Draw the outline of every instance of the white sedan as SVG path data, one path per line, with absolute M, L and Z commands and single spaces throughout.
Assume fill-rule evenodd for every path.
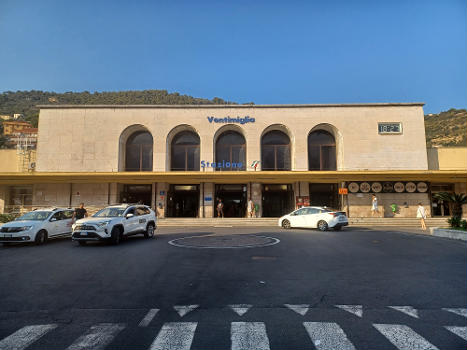
M 70 236 L 72 229 L 72 221 L 73 209 L 69 208 L 49 208 L 45 209 L 40 209 L 29 212 L 14 220 L 1 226 L 0 231 L 0 242 L 5 244 L 17 242 L 31 242 L 39 245 L 45 243 L 51 237 Z
M 340 230 L 343 226 L 347 226 L 348 224 L 346 213 L 341 211 L 334 211 L 325 207 L 303 207 L 290 213 L 281 217 L 278 222 L 279 226 L 288 229 L 293 227 L 304 228 L 317 228 L 321 231 L 325 231 L 332 227 L 335 230 Z

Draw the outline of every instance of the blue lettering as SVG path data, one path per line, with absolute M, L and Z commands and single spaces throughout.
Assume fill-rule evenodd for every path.
M 240 163 L 237 163 L 237 167 L 240 168 L 242 168 L 242 164 L 243 166 L 242 162 L 238 162 Z
M 225 165 L 225 167 L 230 168 L 231 167 L 231 163 L 230 162 L 226 162 Z M 233 164 L 235 164 L 234 162 Z
M 207 118 L 210 123 L 212 123 L 212 122 L 214 118 L 214 117 L 211 116 L 211 117 L 208 116 Z
M 202 162 L 201 160 L 201 167 L 204 168 L 206 167 L 204 159 Z

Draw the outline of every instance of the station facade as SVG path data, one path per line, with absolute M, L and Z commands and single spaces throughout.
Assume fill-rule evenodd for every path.
M 258 208 L 257 216 L 278 217 L 301 205 L 327 206 L 347 211 L 350 216 L 370 216 L 371 194 L 376 194 L 381 210 L 379 216 L 415 217 L 418 202 L 423 203 L 429 213 L 433 212 L 433 191 L 447 190 L 466 192 L 463 170 L 447 172 L 429 170 L 422 103 L 390 103 L 383 104 L 295 105 L 252 105 L 103 106 L 49 105 L 40 107 L 38 146 L 34 171 L 23 176 L 0 174 L 0 194 L 5 208 L 17 191 L 22 194 L 20 206 L 75 206 L 82 201 L 89 207 L 99 208 L 117 202 L 142 202 L 156 208 L 162 217 L 216 217 L 216 204 L 222 199 L 225 217 L 246 217 L 247 203 L 250 198 Z

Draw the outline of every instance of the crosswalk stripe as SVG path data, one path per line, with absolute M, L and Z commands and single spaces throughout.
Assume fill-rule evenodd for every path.
M 234 304 L 228 306 L 236 313 L 240 316 L 242 316 L 253 306 L 249 304 Z
M 178 305 L 174 306 L 175 311 L 176 310 L 180 316 L 181 317 L 185 316 L 185 315 L 199 307 L 199 305 L 185 305 L 181 306 Z
M 419 318 L 418 312 L 419 311 L 411 306 L 388 306 L 388 307 L 406 314 L 410 316 L 415 318 Z
M 301 304 L 297 305 L 289 304 L 284 304 L 286 307 L 303 316 L 307 313 L 309 309 L 309 305 L 307 304 Z
M 327 350 L 331 349 L 340 350 L 355 350 L 355 348 L 339 325 L 335 323 L 317 322 L 304 322 L 303 324 L 307 331 L 315 347 L 319 350 Z
M 335 305 L 336 307 L 353 314 L 361 318 L 363 315 L 363 306 L 361 305 Z
M 405 325 L 391 324 L 373 324 L 374 327 L 382 334 L 394 345 L 400 350 L 437 350 L 438 348 L 429 342 L 424 338 L 414 331 L 409 327 Z
M 467 327 L 449 326 L 445 326 L 445 328 L 451 332 L 467 341 Z
M 462 316 L 467 318 L 467 309 L 463 308 L 443 308 L 443 310 Z
M 24 349 L 43 336 L 50 331 L 56 328 L 58 324 L 47 324 L 45 325 L 34 325 L 26 326 L 18 330 L 7 337 L 0 341 L 0 350 L 20 350 Z
M 150 309 L 143 319 L 140 322 L 138 326 L 141 327 L 147 327 L 152 320 L 155 316 L 158 313 L 159 309 Z
M 124 324 L 103 323 L 94 325 L 90 328 L 88 332 L 75 340 L 75 342 L 68 347 L 67 350 L 99 350 L 103 349 L 114 339 L 117 334 L 125 328 Z
M 231 322 L 231 350 L 249 350 L 253 349 L 258 350 L 269 350 L 269 340 L 267 336 L 265 323 L 261 322 Z
M 149 350 L 189 350 L 191 346 L 194 336 L 195 331 L 197 326 L 197 322 L 174 322 L 170 323 L 165 323 L 159 332 L 157 336 L 151 345 Z

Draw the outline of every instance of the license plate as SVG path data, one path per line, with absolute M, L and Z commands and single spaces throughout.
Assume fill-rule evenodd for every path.
M 87 236 L 88 233 L 86 232 L 80 232 L 80 235 L 83 236 Z
M 340 216 L 339 219 L 339 221 L 345 221 L 345 217 L 344 216 Z
M 12 236 L 12 234 L 4 234 L 3 237 L 6 238 L 11 238 Z

